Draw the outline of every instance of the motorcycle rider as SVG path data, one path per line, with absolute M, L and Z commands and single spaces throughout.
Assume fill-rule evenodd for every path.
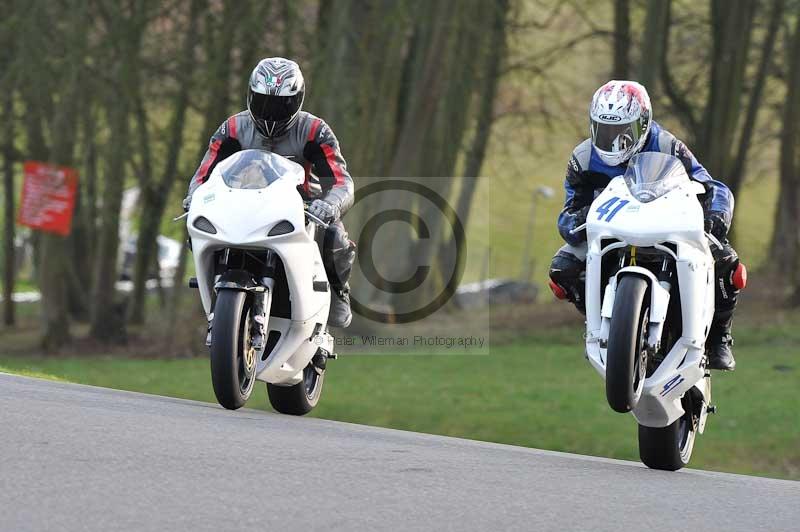
M 650 100 L 645 88 L 637 82 L 612 80 L 600 87 L 594 94 L 590 108 L 590 137 L 575 148 L 569 161 L 564 185 L 566 193 L 565 205 L 558 219 L 558 230 L 566 243 L 553 258 L 550 269 L 550 286 L 557 298 L 569 300 L 585 315 L 585 275 L 587 246 L 585 230 L 571 235 L 572 230 L 585 223 L 591 203 L 609 183 L 611 179 L 624 173 L 629 159 L 638 152 L 660 152 L 675 156 L 682 162 L 691 178 L 705 186 L 707 193 L 698 197 L 702 203 L 705 216 L 705 229 L 723 244 L 722 250 L 712 246 L 715 263 L 715 312 L 707 340 L 707 352 L 710 369 L 732 370 L 736 367 L 732 351 L 731 325 L 739 291 L 746 284 L 746 270 L 727 239 L 734 208 L 734 197 L 726 185 L 712 178 L 683 143 L 653 120 Z
M 353 204 L 354 186 L 339 147 L 338 141 L 329 125 L 319 118 L 302 110 L 305 92 L 304 78 L 296 62 L 283 58 L 275 57 L 261 60 L 250 75 L 247 99 L 247 109 L 228 118 L 211 137 L 207 151 L 190 182 L 183 208 L 188 209 L 194 190 L 206 181 L 217 164 L 237 151 L 248 149 L 260 149 L 281 155 L 303 165 L 306 171 L 306 178 L 300 192 L 304 199 L 311 202 L 308 212 L 330 224 L 325 234 L 322 252 L 323 262 L 332 288 L 331 303 L 328 324 L 337 327 L 348 327 L 352 318 L 350 306 L 348 281 L 355 256 L 355 245 L 350 239 L 340 219 Z

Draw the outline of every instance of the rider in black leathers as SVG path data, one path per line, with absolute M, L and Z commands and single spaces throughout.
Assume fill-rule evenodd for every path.
M 347 327 L 352 319 L 349 296 L 349 278 L 355 255 L 355 245 L 349 238 L 340 218 L 353 203 L 354 186 L 334 133 L 322 119 L 302 110 L 305 91 L 304 79 L 298 65 L 293 61 L 282 58 L 268 58 L 260 61 L 251 74 L 247 100 L 247 109 L 228 118 L 211 137 L 208 150 L 190 183 L 184 207 L 188 208 L 194 190 L 208 178 L 216 164 L 237 151 L 247 149 L 261 149 L 284 156 L 304 166 L 306 170 L 306 180 L 300 192 L 311 204 L 308 211 L 330 224 L 324 238 L 323 261 L 333 290 L 328 324 L 337 327 Z

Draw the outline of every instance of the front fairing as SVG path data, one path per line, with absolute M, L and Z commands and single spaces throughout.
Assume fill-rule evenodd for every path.
M 622 177 L 617 177 L 611 181 L 604 191 L 593 202 L 587 216 L 587 237 L 590 244 L 599 247 L 602 239 L 611 238 L 623 241 L 634 246 L 646 247 L 665 242 L 681 242 L 703 249 L 707 246 L 704 234 L 704 219 L 702 207 L 697 198 L 697 194 L 703 186 L 689 181 L 651 201 L 644 203 L 634 197 Z
M 278 180 L 266 189 L 252 190 L 229 189 L 220 179 L 211 178 L 207 183 L 198 188 L 194 195 L 187 222 L 189 233 L 193 238 L 198 236 L 205 240 L 223 243 L 235 247 L 247 247 L 252 246 L 264 240 L 272 226 L 287 219 L 296 228 L 301 228 L 305 225 L 302 199 L 291 180 Z M 209 220 L 217 230 L 217 234 L 211 234 L 201 231 L 195 227 L 195 222 L 200 215 Z

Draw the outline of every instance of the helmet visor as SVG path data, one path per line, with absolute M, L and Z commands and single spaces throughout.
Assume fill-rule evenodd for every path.
M 590 126 L 591 130 L 592 142 L 597 149 L 607 152 L 614 153 L 622 153 L 634 147 L 640 139 L 642 134 L 640 121 L 639 120 L 624 124 L 611 124 L 599 122 L 592 120 Z
M 267 122 L 281 122 L 291 119 L 299 110 L 303 101 L 303 91 L 291 96 L 285 96 L 267 95 L 255 92 L 251 92 L 249 105 L 250 111 L 255 119 Z

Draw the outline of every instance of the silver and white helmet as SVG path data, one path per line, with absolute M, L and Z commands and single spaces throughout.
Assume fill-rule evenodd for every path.
M 247 99 L 247 107 L 251 117 L 260 133 L 265 136 L 270 138 L 282 136 L 296 122 L 304 100 L 305 90 L 304 78 L 297 63 L 284 58 L 276 57 L 262 59 L 256 66 L 250 76 Z
M 649 96 L 644 86 L 636 82 L 611 80 L 595 91 L 590 108 L 590 129 L 592 143 L 598 155 L 605 164 L 615 166 L 622 164 L 639 152 L 646 142 L 652 119 L 652 110 Z

